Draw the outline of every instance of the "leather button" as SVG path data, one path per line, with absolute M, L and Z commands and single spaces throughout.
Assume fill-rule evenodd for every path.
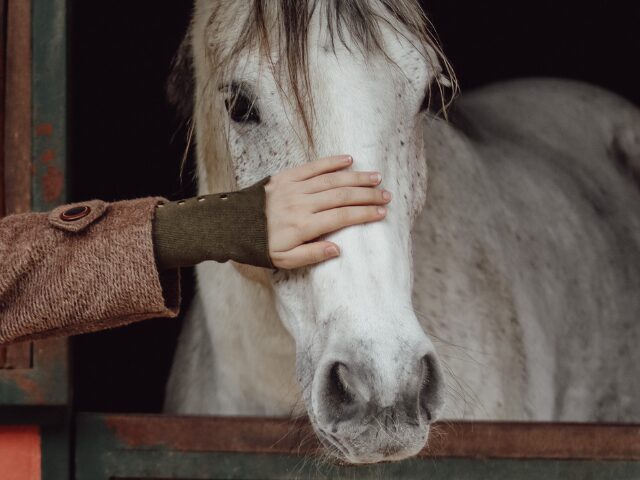
M 91 207 L 84 205 L 86 206 L 79 206 L 70 208 L 66 210 L 60 214 L 60 219 L 66 222 L 70 222 L 78 220 L 87 216 L 91 211 Z

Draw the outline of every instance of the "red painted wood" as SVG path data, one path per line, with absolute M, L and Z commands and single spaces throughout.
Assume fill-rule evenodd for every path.
M 13 426 L 9 427 L 0 427 L 0 477 L 3 480 L 41 480 L 42 476 L 41 469 L 41 440 L 39 428 L 35 426 Z

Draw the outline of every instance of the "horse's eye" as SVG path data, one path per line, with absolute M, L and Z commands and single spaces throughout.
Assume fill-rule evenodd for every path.
M 225 100 L 225 105 L 230 117 L 234 122 L 241 123 L 259 123 L 260 119 L 259 112 L 254 100 L 250 99 L 248 96 L 241 92 L 237 92 L 234 96 Z

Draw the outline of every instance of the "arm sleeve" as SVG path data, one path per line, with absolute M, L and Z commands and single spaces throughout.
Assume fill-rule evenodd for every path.
M 0 344 L 34 339 L 46 336 L 67 335 L 114 327 L 153 317 L 174 317 L 178 314 L 180 299 L 178 269 L 166 269 L 159 272 L 155 261 L 152 230 L 156 207 L 160 203 L 166 203 L 166 199 L 151 197 L 137 200 L 108 203 L 97 200 L 59 207 L 49 213 L 31 213 L 11 216 L 0 219 Z
M 230 260 L 267 268 L 273 268 L 268 251 L 267 227 L 265 211 L 265 194 L 264 185 L 269 181 L 269 177 L 241 191 L 208 195 L 164 204 L 158 206 L 153 228 L 153 237 L 158 265 L 162 269 L 190 266 L 208 260 L 223 262 Z

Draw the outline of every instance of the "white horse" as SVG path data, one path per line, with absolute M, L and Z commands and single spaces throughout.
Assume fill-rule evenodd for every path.
M 288 272 L 208 262 L 197 267 L 198 291 L 182 334 L 167 391 L 166 410 L 186 414 L 247 415 L 308 415 L 320 439 L 340 458 L 355 463 L 400 459 L 416 454 L 426 443 L 429 425 L 436 417 L 485 419 L 606 421 L 640 421 L 640 188 L 632 173 L 640 174 L 640 112 L 624 100 L 590 86 L 560 81 L 522 81 L 493 86 L 459 98 L 448 122 L 431 117 L 420 105 L 443 65 L 415 0 L 259 0 L 255 1 L 197 0 L 183 65 L 193 62 L 199 192 L 205 194 L 247 186 L 264 177 L 317 156 L 348 153 L 354 157 L 354 169 L 382 171 L 384 187 L 395 194 L 385 221 L 346 229 L 328 236 L 342 248 L 342 257 L 311 268 Z

